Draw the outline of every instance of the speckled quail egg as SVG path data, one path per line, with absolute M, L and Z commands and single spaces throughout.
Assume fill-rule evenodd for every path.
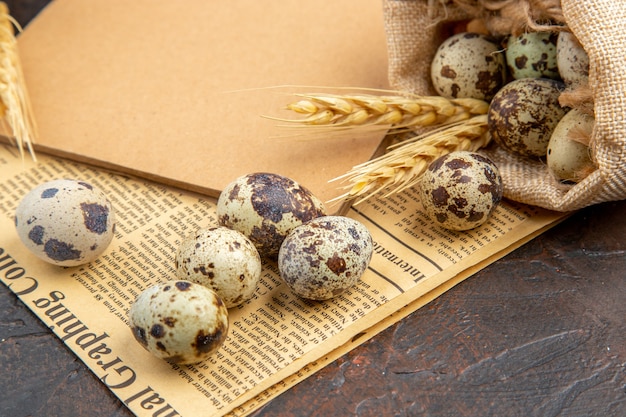
M 104 252 L 114 237 L 115 215 L 112 205 L 104 193 L 96 187 L 84 181 L 69 179 L 57 179 L 42 184 L 32 189 L 22 200 L 15 211 L 15 225 L 20 239 L 33 254 L 47 262 L 62 266 L 74 266 L 90 262 Z
M 557 54 L 556 49 L 558 33 L 554 32 L 528 32 L 517 36 L 512 35 L 507 39 L 505 56 L 509 72 L 514 79 L 529 78 L 544 78 L 559 79 L 559 72 L 557 64 Z
M 589 58 L 586 52 L 574 34 L 564 31 L 559 33 L 556 49 L 557 66 L 562 80 L 568 85 L 584 85 L 588 83 L 589 69 Z
M 191 364 L 205 360 L 222 345 L 228 334 L 228 311 L 224 303 L 214 291 L 202 285 L 183 280 L 172 280 L 149 287 L 139 295 L 129 310 L 129 320 L 132 332 L 136 340 L 147 350 L 157 357 L 176 364 Z
M 217 204 L 218 224 L 239 231 L 249 238 L 258 250 L 261 257 L 276 258 L 282 242 L 290 231 L 296 227 L 312 219 L 326 214 L 326 209 L 323 203 L 309 190 L 291 179 L 277 174 L 260 172 L 241 176 L 226 186 L 220 195 Z
M 337 296 L 356 283 L 368 267 L 373 251 L 373 241 L 368 229 L 361 223 L 351 218 L 340 216 L 324 216 L 312 220 L 294 229 L 286 238 L 281 246 L 278 258 L 278 267 L 281 278 L 296 295 L 305 299 L 324 300 Z
M 498 168 L 489 158 L 478 153 L 466 151 L 456 151 L 440 157 L 432 162 L 422 176 L 420 183 L 420 195 L 423 206 L 428 216 L 437 224 L 446 229 L 460 231 L 472 229 L 486 222 L 502 199 L 503 189 L 502 181 Z
M 201 228 L 188 236 L 180 244 L 174 260 L 178 278 L 204 285 L 214 290 L 224 302 L 228 309 L 239 305 L 252 298 L 260 278 L 262 269 L 261 259 L 256 248 L 248 238 L 238 231 L 224 227 Z
M 504 84 L 506 79 L 506 65 L 504 55 L 499 44 L 483 34 L 465 32 L 448 37 L 439 47 L 431 63 L 431 81 L 437 94 L 449 98 L 473 98 L 489 101 Z
M 594 117 L 576 109 L 571 109 L 561 120 L 557 125 L 552 134 L 548 145 L 547 156 L 547 166 L 556 179 L 565 183 L 575 183 L 579 182 L 596 169 L 590 155 L 590 150 L 588 144 L 595 122 Z
M 558 99 L 560 94 L 565 87 L 562 82 L 543 78 L 525 78 L 510 82 L 501 89 L 491 101 L 488 113 L 488 124 L 490 132 L 495 142 L 507 150 L 520 155 L 530 157 L 545 157 L 549 140 L 553 130 L 561 118 L 566 114 L 567 110 L 560 106 Z

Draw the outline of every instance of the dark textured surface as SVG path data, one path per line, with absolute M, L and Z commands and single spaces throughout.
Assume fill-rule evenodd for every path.
M 431 303 L 357 348 L 277 398 L 255 413 L 255 417 L 284 416 L 552 416 L 626 416 L 626 241 L 626 202 L 604 204 L 586 209 L 470 278 Z M 100 381 L 5 287 L 0 287 L 0 416 L 103 416 L 118 417 L 131 415 Z M 26 22 L 45 1 L 8 1 L 13 14 L 21 23 Z
M 586 209 L 460 284 L 439 298 L 373 338 L 277 398 L 257 412 L 255 416 L 497 416 L 626 416 L 626 278 L 626 216 L 626 202 L 609 203 Z M 0 387 L 0 415 L 23 416 L 57 415 L 72 416 L 125 416 L 130 414 L 97 378 L 4 287 L 0 286 Z
M 623 237 L 626 232 L 625 202 L 599 205 L 583 211 L 462 283 L 436 300 L 380 334 L 275 400 L 254 415 L 326 416 L 330 415 L 391 416 L 626 416 L 626 327 L 624 320 L 626 313 L 626 245 Z
M 51 0 L 4 0 L 4 3 L 8 6 L 11 16 L 24 28 Z

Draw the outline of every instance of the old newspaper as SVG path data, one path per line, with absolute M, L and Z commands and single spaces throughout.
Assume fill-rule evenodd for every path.
M 210 359 L 192 366 L 171 365 L 152 356 L 135 341 L 128 326 L 127 313 L 136 296 L 148 286 L 174 277 L 174 257 L 179 241 L 197 228 L 216 225 L 215 201 L 205 197 L 64 160 L 39 155 L 39 163 L 20 159 L 16 149 L 2 144 L 0 151 L 0 278 L 101 380 L 131 411 L 141 416 L 246 415 L 278 394 L 464 279 L 562 219 L 565 215 L 504 201 L 488 223 L 474 230 L 458 233 L 445 231 L 432 224 L 422 211 L 416 192 L 410 190 L 389 198 L 374 198 L 351 209 L 345 214 L 364 223 L 373 235 L 375 248 L 370 267 L 357 285 L 332 300 L 320 302 L 307 301 L 294 296 L 281 282 L 275 263 L 265 261 L 261 282 L 252 301 L 229 311 L 230 328 L 226 342 Z M 14 227 L 14 212 L 22 197 L 36 185 L 55 178 L 74 178 L 89 182 L 105 191 L 115 208 L 118 221 L 114 240 L 105 253 L 90 264 L 67 268 L 50 265 L 32 256 L 20 242 Z

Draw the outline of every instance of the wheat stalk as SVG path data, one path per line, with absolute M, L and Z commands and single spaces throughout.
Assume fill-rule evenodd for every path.
M 450 99 L 438 96 L 394 95 L 371 95 L 367 94 L 353 95 L 343 95 L 314 93 L 312 94 L 295 94 L 301 100 L 287 105 L 287 109 L 306 116 L 300 119 L 291 119 L 271 118 L 280 121 L 287 122 L 300 126 L 310 126 L 336 128 L 347 128 L 376 125 L 391 126 L 396 129 L 424 127 L 454 123 L 487 113 L 489 104 L 484 101 L 470 98 Z
M 0 116 L 9 129 L 9 134 L 14 137 L 21 156 L 24 157 L 24 148 L 28 149 L 33 159 L 37 160 L 32 145 L 36 135 L 36 127 L 29 101 L 17 49 L 17 42 L 14 35 L 13 25 L 21 30 L 20 26 L 9 14 L 8 7 L 4 2 L 0 2 Z
M 417 184 L 430 163 L 439 157 L 454 151 L 475 151 L 487 145 L 491 139 L 488 128 L 486 115 L 479 115 L 452 125 L 443 127 L 392 146 L 386 154 L 354 167 L 351 171 L 331 181 L 343 180 L 352 184 L 345 187 L 348 191 L 329 202 L 334 202 L 342 200 L 355 200 L 355 205 L 384 190 L 389 190 L 385 196 L 400 192 Z

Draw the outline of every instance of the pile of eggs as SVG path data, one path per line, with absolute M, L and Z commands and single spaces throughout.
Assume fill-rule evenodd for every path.
M 225 187 L 217 202 L 218 224 L 196 230 L 180 242 L 175 258 L 176 279 L 149 288 L 139 295 L 130 309 L 129 317 L 133 335 L 141 345 L 156 356 L 172 363 L 187 364 L 204 360 L 224 342 L 228 329 L 228 309 L 238 307 L 253 298 L 261 277 L 263 259 L 277 262 L 279 273 L 283 281 L 296 295 L 306 299 L 323 300 L 336 296 L 355 284 L 366 270 L 373 252 L 372 238 L 365 226 L 352 218 L 328 215 L 323 203 L 307 189 L 291 179 L 276 174 L 259 172 L 241 176 Z
M 473 98 L 490 102 L 487 117 L 489 133 L 497 145 L 520 157 L 546 161 L 548 172 L 558 181 L 565 184 L 580 182 L 595 169 L 588 146 L 594 124 L 594 117 L 577 109 L 569 109 L 561 105 L 559 99 L 563 91 L 585 85 L 588 80 L 589 58 L 573 34 L 568 32 L 530 32 L 498 39 L 489 35 L 482 25 L 471 22 L 467 27 L 480 28 L 477 32 L 465 32 L 457 33 L 444 40 L 438 48 L 431 63 L 430 74 L 433 87 L 437 94 L 450 99 Z M 454 152 L 432 162 L 420 180 L 420 194 L 424 209 L 431 220 L 445 229 L 461 231 L 471 229 L 485 223 L 502 198 L 502 181 L 497 167 L 491 160 L 477 153 L 465 152 Z
M 495 39 L 487 34 L 465 32 L 456 34 L 448 38 L 439 46 L 431 65 L 431 78 L 434 89 L 439 95 L 450 98 L 475 98 L 490 102 L 488 121 L 490 133 L 497 144 L 508 151 L 526 158 L 545 159 L 550 173 L 559 181 L 565 183 L 577 183 L 595 169 L 588 147 L 588 139 L 594 123 L 594 117 L 560 106 L 559 97 L 565 89 L 587 84 L 589 59 L 585 51 L 571 32 L 530 32 L 517 36 L 511 35 L 503 39 Z
M 273 173 L 253 173 L 237 178 L 222 191 L 217 203 L 218 224 L 196 230 L 182 240 L 175 254 L 176 276 L 148 288 L 137 297 L 129 311 L 129 321 L 133 336 L 143 347 L 157 357 L 172 363 L 187 364 L 203 361 L 222 345 L 228 334 L 228 310 L 242 305 L 253 298 L 261 277 L 263 259 L 277 262 L 279 273 L 287 287 L 299 297 L 314 300 L 324 300 L 337 296 L 356 283 L 368 267 L 373 251 L 372 237 L 364 225 L 348 217 L 328 215 L 325 206 L 311 191 L 288 178 Z M 21 241 L 34 255 L 54 265 L 70 267 L 91 262 L 104 252 L 114 237 L 115 227 L 115 213 L 110 202 L 102 191 L 87 182 L 60 178 L 35 187 L 22 199 L 15 212 L 15 226 Z

